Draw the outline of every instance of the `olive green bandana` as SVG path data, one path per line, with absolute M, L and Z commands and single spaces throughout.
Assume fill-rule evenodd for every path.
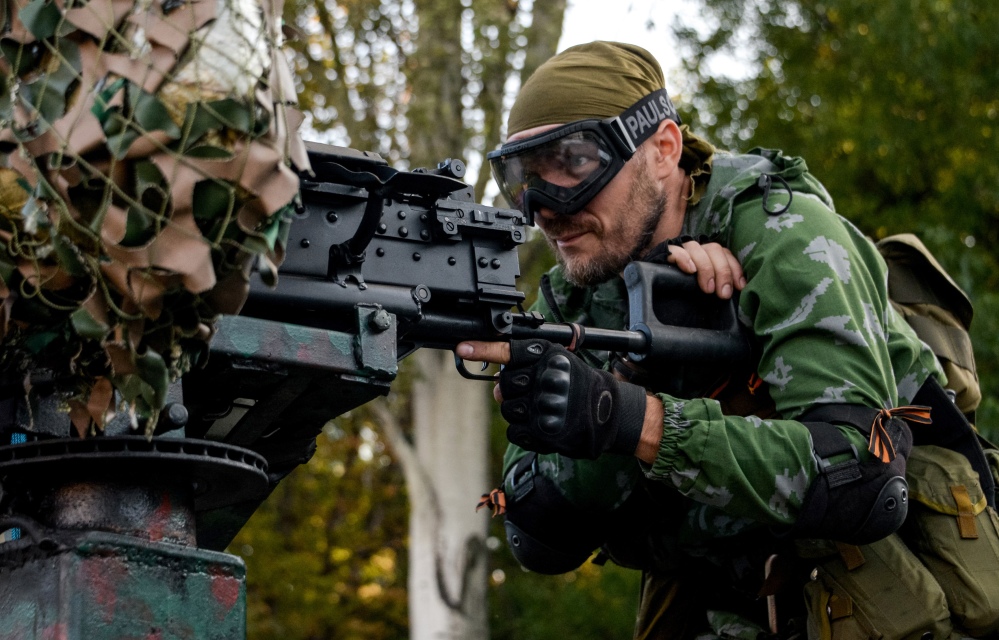
M 509 115 L 508 133 L 512 134 L 542 126 L 595 118 L 602 119 L 617 116 L 647 95 L 665 87 L 664 75 L 659 64 L 649 52 L 637 45 L 603 41 L 598 41 L 572 47 L 553 57 L 540 66 L 524 84 Z M 683 151 L 680 164 L 692 181 L 691 203 L 696 203 L 703 191 L 710 173 L 714 146 L 689 131 L 689 126 L 682 125 Z

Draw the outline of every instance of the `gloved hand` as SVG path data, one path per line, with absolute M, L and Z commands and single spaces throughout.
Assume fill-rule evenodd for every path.
M 507 434 L 509 441 L 525 449 L 544 454 L 556 452 L 568 457 L 595 459 L 605 451 L 633 455 L 640 439 L 646 408 L 646 391 L 640 386 L 616 380 L 610 373 L 592 368 L 561 346 L 539 339 L 510 341 L 511 359 L 500 373 L 499 384 L 502 396 L 501 413 L 509 423 Z

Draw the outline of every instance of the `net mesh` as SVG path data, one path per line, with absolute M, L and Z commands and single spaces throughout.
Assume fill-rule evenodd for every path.
M 125 411 L 151 434 L 171 382 L 205 359 L 217 314 L 237 312 L 246 298 L 249 268 L 256 261 L 265 277 L 273 278 L 282 259 L 298 183 L 296 171 L 309 168 L 304 145 L 296 133 L 301 117 L 293 110 L 294 82 L 281 49 L 281 0 L 4 0 L 0 5 L 3 32 L 0 43 L 0 265 L 0 384 L 29 394 L 41 375 L 54 380 L 80 436 L 100 430 L 115 411 Z

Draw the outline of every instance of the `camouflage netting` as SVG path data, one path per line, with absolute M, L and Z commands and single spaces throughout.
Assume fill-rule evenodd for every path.
M 308 158 L 296 131 L 300 120 L 292 108 L 295 87 L 280 48 L 281 0 L 0 0 L 0 74 L 5 88 L 0 97 L 0 376 L 7 393 L 29 393 L 42 377 L 55 380 L 73 424 L 81 436 L 101 429 L 115 412 L 125 411 L 150 434 L 171 382 L 205 359 L 217 314 L 237 312 L 246 298 L 248 271 L 254 260 L 271 276 L 281 260 L 299 180 L 289 165 L 306 170 Z

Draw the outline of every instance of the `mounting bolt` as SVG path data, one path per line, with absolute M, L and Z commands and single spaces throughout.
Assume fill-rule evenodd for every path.
M 310 246 L 310 242 L 307 238 L 303 238 L 300 242 L 300 246 L 303 248 L 307 248 Z
M 176 430 L 185 427 L 189 419 L 189 412 L 183 404 L 176 402 L 167 404 L 161 412 L 155 431 L 156 434 L 161 434 Z
M 383 309 L 379 309 L 370 316 L 369 323 L 371 328 L 379 332 L 385 331 L 391 327 L 392 321 L 390 314 Z

